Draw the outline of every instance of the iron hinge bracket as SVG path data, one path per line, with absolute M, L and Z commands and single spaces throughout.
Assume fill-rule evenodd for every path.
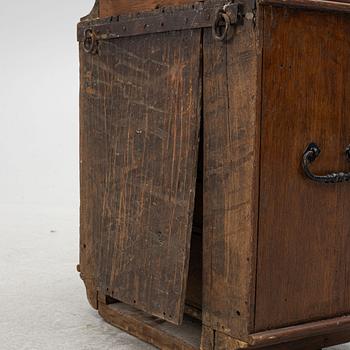
M 187 5 L 179 7 L 160 8 L 153 11 L 106 18 L 80 22 L 78 25 L 78 40 L 83 43 L 84 50 L 88 53 L 97 53 L 99 41 L 116 39 L 125 37 L 181 30 L 186 30 L 204 28 L 212 28 L 214 37 L 218 40 L 223 40 L 227 39 L 231 32 L 231 27 L 243 24 L 244 19 L 251 19 L 253 13 L 252 4 L 256 0 L 243 0 L 226 2 L 221 0 L 215 0 L 208 2 L 200 2 L 194 5 Z

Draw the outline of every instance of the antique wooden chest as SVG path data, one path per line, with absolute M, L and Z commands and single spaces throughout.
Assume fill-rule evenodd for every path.
M 318 0 L 206 0 L 197 2 L 189 0 L 99 0 L 89 16 L 83 18 L 77 27 L 80 45 L 81 81 L 80 115 L 81 137 L 81 237 L 79 270 L 86 286 L 90 303 L 109 322 L 162 349 L 191 349 L 216 350 L 249 348 L 288 349 L 318 349 L 350 340 L 350 182 L 350 41 L 350 3 Z

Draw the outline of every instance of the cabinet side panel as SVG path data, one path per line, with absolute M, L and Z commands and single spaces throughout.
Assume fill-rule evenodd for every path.
M 100 292 L 146 312 L 174 323 L 181 323 L 186 289 L 195 190 L 201 107 L 201 30 L 173 32 L 99 42 L 97 55 L 82 53 L 81 128 L 81 232 L 82 242 L 81 269 L 84 276 L 94 277 Z
M 254 319 L 254 304 L 257 226 L 259 150 L 260 75 L 259 71 L 261 58 L 257 38 L 257 29 L 252 21 L 245 20 L 244 26 L 237 26 L 232 38 L 224 42 L 215 41 L 210 30 L 205 30 L 203 43 L 204 69 L 204 247 L 204 281 L 203 322 L 207 326 L 238 338 L 242 339 L 252 330 Z
M 79 269 L 83 280 L 86 286 L 88 299 L 93 307 L 97 309 L 97 297 L 98 287 L 97 283 L 98 271 L 98 259 L 97 254 L 101 243 L 98 233 L 101 227 L 101 215 L 96 215 L 100 210 L 100 204 L 98 198 L 101 198 L 103 189 L 94 178 L 94 174 L 103 173 L 103 168 L 98 160 L 103 158 L 106 151 L 106 147 L 101 137 L 98 141 L 95 137 L 95 142 L 91 142 L 95 130 L 97 130 L 97 119 L 90 117 L 97 115 L 96 106 L 93 96 L 85 93 L 86 87 L 93 86 L 93 80 L 92 71 L 90 65 L 93 61 L 93 57 L 87 56 L 80 43 L 80 260 Z

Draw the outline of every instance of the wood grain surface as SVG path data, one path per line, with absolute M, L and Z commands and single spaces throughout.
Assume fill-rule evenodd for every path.
M 232 39 L 222 43 L 214 40 L 210 30 L 205 30 L 203 39 L 204 93 L 204 219 L 203 247 L 204 251 L 203 266 L 203 323 L 207 326 L 238 338 L 245 338 L 253 328 L 254 316 L 255 261 L 257 230 L 259 143 L 259 81 L 259 63 L 260 59 L 256 27 L 252 21 L 246 21 L 242 27 L 238 25 Z
M 103 17 L 115 16 L 117 15 L 137 12 L 154 10 L 154 9 L 166 6 L 175 6 L 194 3 L 197 1 L 195 0 L 134 0 L 132 1 L 128 0 L 100 0 L 100 16 Z
M 182 326 L 175 326 L 167 322 L 151 316 L 122 303 L 117 303 L 109 305 L 101 303 L 99 310 L 100 315 L 109 323 L 137 337 L 142 340 L 147 342 L 162 350 L 199 350 L 201 327 L 200 322 L 186 317 Z
M 316 173 L 323 174 L 336 171 L 350 171 L 350 165 L 345 156 L 345 148 L 350 142 L 350 125 L 349 121 L 350 101 L 350 16 L 340 14 L 266 7 L 265 12 L 264 63 L 262 134 L 261 188 L 256 321 L 256 331 L 269 329 L 342 315 L 350 312 L 350 257 L 348 250 L 350 243 L 350 183 L 332 184 L 321 184 L 311 181 L 301 172 L 301 161 L 303 151 L 310 142 L 316 142 L 323 151 L 311 169 Z
M 235 339 L 231 338 L 224 334 L 218 332 L 215 337 L 215 348 L 210 347 L 203 347 L 202 350 L 237 350 L 241 349 L 262 350 L 321 350 L 329 347 L 334 345 L 341 344 L 348 342 L 350 338 L 349 334 L 349 330 L 336 333 L 327 334 L 316 336 L 307 337 L 307 338 L 295 341 L 283 342 L 273 345 L 261 346 L 251 346 L 248 344 Z
M 100 42 L 98 55 L 81 53 L 81 258 L 81 271 L 85 278 L 94 279 L 101 294 L 110 296 L 159 317 L 178 324 L 182 319 L 185 298 L 193 214 L 200 119 L 201 74 L 200 69 L 201 31 L 176 32 Z

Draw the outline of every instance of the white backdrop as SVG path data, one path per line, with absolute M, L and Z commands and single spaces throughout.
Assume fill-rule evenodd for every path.
M 0 0 L 0 21 L 1 44 L 0 65 L 0 185 L 1 203 L 20 205 L 77 206 L 78 200 L 78 54 L 75 36 L 76 24 L 81 16 L 88 13 L 93 5 L 94 0 L 63 0 L 59 1 L 41 0 L 13 1 Z

